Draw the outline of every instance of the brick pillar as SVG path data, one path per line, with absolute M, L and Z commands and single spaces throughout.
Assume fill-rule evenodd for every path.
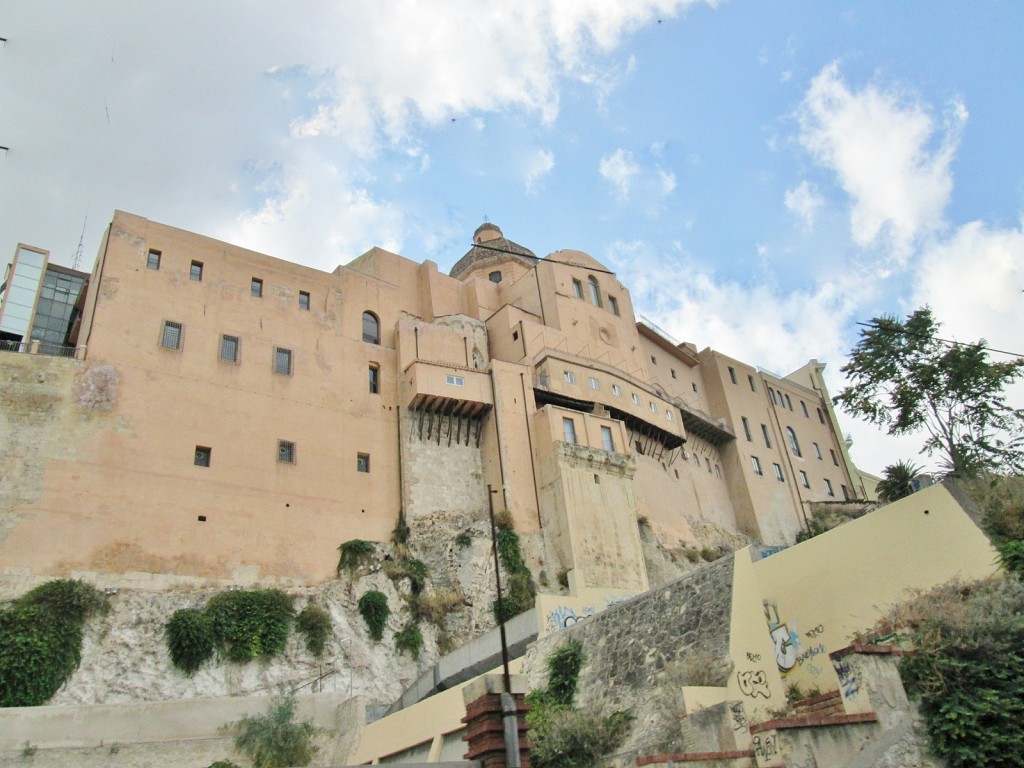
M 506 759 L 505 718 L 501 695 L 505 693 L 503 675 L 489 674 L 476 679 L 464 688 L 463 696 L 466 707 L 466 715 L 461 721 L 466 724 L 466 732 L 463 738 L 467 743 L 467 752 L 463 759 L 480 761 L 482 768 L 507 768 L 512 765 Z M 529 768 L 529 750 L 525 717 L 527 710 L 524 698 L 526 688 L 525 679 L 520 676 L 511 676 L 511 701 L 515 714 L 509 714 L 507 719 L 514 722 L 518 737 L 521 768 Z

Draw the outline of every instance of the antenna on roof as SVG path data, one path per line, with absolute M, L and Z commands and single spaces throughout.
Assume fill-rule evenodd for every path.
M 84 234 L 87 222 L 87 215 L 84 221 L 79 243 L 74 257 L 72 267 L 74 270 L 79 271 L 81 259 L 83 254 Z

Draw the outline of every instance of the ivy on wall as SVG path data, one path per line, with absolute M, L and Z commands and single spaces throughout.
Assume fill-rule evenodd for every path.
M 15 600 L 10 607 L 0 612 L 0 706 L 38 706 L 46 703 L 79 666 L 81 656 L 82 628 L 87 618 L 107 611 L 107 604 L 104 595 L 91 586 L 75 580 L 54 580 L 43 584 Z

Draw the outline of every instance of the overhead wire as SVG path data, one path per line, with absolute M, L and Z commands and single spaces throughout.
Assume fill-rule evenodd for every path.
M 977 343 L 961 342 L 954 340 L 930 336 L 920 333 L 916 333 L 904 327 L 898 327 L 884 326 L 877 323 L 856 322 L 857 325 L 881 331 L 900 334 L 920 338 L 933 338 L 939 342 L 954 346 L 974 347 L 979 345 Z M 981 349 L 989 352 L 1007 355 L 1020 358 L 1024 357 L 1024 353 L 1017 353 L 981 345 Z

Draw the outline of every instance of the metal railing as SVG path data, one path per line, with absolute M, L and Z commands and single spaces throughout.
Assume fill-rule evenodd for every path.
M 28 341 L 0 340 L 0 352 L 8 352 L 66 358 L 71 359 L 83 359 L 85 354 L 86 346 L 70 346 L 48 342 L 34 340 Z

